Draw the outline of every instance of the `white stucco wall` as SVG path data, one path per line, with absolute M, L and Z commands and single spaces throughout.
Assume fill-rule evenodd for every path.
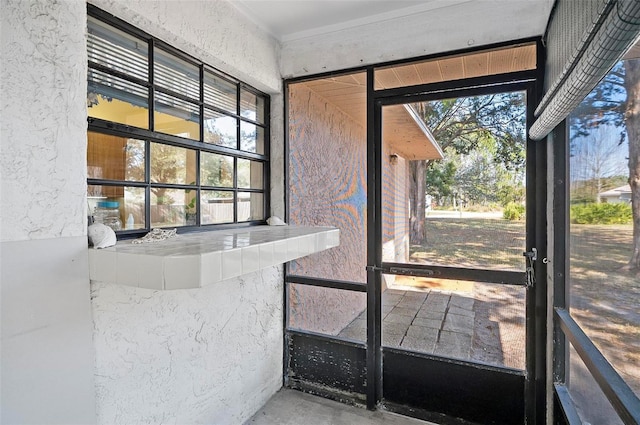
M 2 152 L 0 159 L 2 178 L 1 236 L 3 241 L 81 236 L 86 234 L 86 139 L 86 58 L 85 32 L 86 12 L 84 3 L 76 0 L 59 2 L 10 0 L 2 2 L 2 94 L 1 98 Z
M 308 38 L 302 38 L 283 43 L 281 54 L 281 74 L 286 78 L 313 74 L 445 52 L 541 35 L 541 31 L 545 28 L 544 16 L 536 11 L 542 7 L 551 8 L 552 2 L 521 0 L 484 0 L 455 4 L 408 16 L 354 27 Z M 438 2 L 433 5 L 441 6 L 444 2 Z
M 1 206 L 0 210 L 1 254 L 1 406 L 0 423 L 87 424 L 95 423 L 92 329 L 88 279 L 86 227 L 86 58 L 85 37 L 86 7 L 83 1 L 7 0 L 0 3 L 2 55 L 0 133 Z
M 260 271 L 195 290 L 156 291 L 105 283 L 92 283 L 93 310 L 95 326 L 94 339 L 96 347 L 96 375 L 98 423 L 105 424 L 169 423 L 186 424 L 240 424 L 249 418 L 282 385 L 283 327 L 283 280 L 281 267 L 271 267 Z

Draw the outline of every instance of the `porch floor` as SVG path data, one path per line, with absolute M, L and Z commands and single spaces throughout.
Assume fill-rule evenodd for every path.
M 303 423 L 309 425 L 409 425 L 436 425 L 432 423 L 388 412 L 378 411 L 369 411 L 365 409 L 348 405 L 308 394 L 295 390 L 283 388 L 272 397 L 245 425 L 298 425 Z
M 389 347 L 403 348 L 412 351 L 521 369 L 524 369 L 524 290 L 512 287 L 450 281 L 451 288 L 421 288 L 401 286 L 389 287 L 382 295 L 382 345 Z M 366 309 L 338 333 L 339 337 L 366 342 Z

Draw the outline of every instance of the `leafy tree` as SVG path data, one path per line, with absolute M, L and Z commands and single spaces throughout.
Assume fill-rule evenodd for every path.
M 443 150 L 448 153 L 467 155 L 481 146 L 491 151 L 494 164 L 501 164 L 506 170 L 521 170 L 525 163 L 525 130 L 526 126 L 525 97 L 523 91 L 471 97 L 449 99 L 420 103 L 412 105 L 424 121 Z M 411 232 L 410 239 L 412 244 L 421 244 L 425 242 L 425 204 L 424 195 L 426 187 L 425 170 L 432 167 L 432 161 L 410 161 L 410 220 Z
M 201 184 L 205 186 L 228 187 L 233 187 L 234 170 L 233 169 L 233 158 L 217 154 L 203 152 L 200 157 L 201 165 Z
M 522 179 L 514 178 L 513 176 L 503 172 L 497 184 L 497 191 L 496 195 L 500 204 L 504 207 L 512 203 L 518 204 L 522 205 L 525 198 L 525 188 Z
M 150 162 L 151 182 L 178 184 L 195 184 L 195 151 L 158 143 L 151 143 Z M 170 205 L 181 201 L 172 197 L 176 190 L 170 188 L 156 187 L 152 187 L 151 191 L 156 197 L 158 205 Z M 190 195 L 185 194 L 185 198 L 191 198 L 196 195 L 194 193 Z M 190 201 L 185 199 L 183 201 L 187 203 Z
M 633 247 L 629 262 L 625 268 L 640 273 L 640 59 L 632 59 L 619 62 L 573 113 L 570 123 L 573 135 L 580 137 L 588 136 L 593 129 L 604 125 L 615 126 L 619 129 L 619 139 L 621 144 L 627 139 L 629 154 L 628 159 L 629 177 L 628 181 L 631 186 L 633 226 Z
M 500 162 L 496 142 L 492 139 L 488 139 L 490 143 L 480 143 L 476 149 L 468 154 L 460 156 L 458 171 L 455 176 L 456 190 L 466 203 L 485 205 L 499 203 L 504 206 L 511 202 L 523 204 L 524 196 L 524 169 L 518 170 L 510 170 L 511 165 L 508 161 Z
M 426 169 L 426 181 L 425 188 L 427 193 L 439 199 L 443 199 L 452 195 L 452 187 L 455 181 L 456 169 L 455 163 L 451 161 L 431 161 Z

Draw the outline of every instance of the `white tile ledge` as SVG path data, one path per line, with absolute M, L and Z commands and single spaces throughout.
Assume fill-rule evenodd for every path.
M 133 244 L 128 240 L 118 242 L 115 246 L 103 249 L 89 249 L 90 280 L 95 281 L 110 282 L 125 285 L 158 290 L 187 289 L 199 288 L 224 280 L 297 259 L 339 245 L 339 229 L 330 227 L 280 226 L 256 226 L 256 227 L 183 234 L 171 239 L 155 243 Z

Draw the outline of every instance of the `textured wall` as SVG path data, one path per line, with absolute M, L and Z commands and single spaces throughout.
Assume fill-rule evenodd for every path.
M 0 4 L 2 56 L 0 95 L 1 109 L 0 162 L 2 202 L 0 211 L 1 241 L 1 318 L 2 330 L 1 353 L 1 422 L 9 424 L 95 424 L 95 404 L 93 378 L 93 357 L 86 234 L 86 63 L 85 35 L 86 4 L 79 0 L 3 0 Z
M 130 23 L 170 44 L 227 73 L 266 92 L 277 93 L 281 91 L 281 80 L 278 61 L 279 45 L 272 37 L 258 27 L 225 0 L 158 1 L 138 0 L 91 0 L 90 3 Z
M 291 273 L 315 277 L 361 282 L 366 282 L 366 133 L 364 128 L 344 113 L 302 84 L 290 85 L 289 102 L 289 172 L 290 220 L 292 224 L 309 225 L 328 225 L 340 228 L 340 246 L 296 261 L 291 266 Z M 299 285 L 291 286 L 290 299 L 290 326 L 298 328 L 332 334 L 336 334 L 366 307 L 365 294 L 346 291 L 330 290 Z
M 543 34 L 546 22 L 543 14 L 529 13 L 540 8 L 550 9 L 553 1 L 509 0 L 484 0 L 476 2 L 465 1 L 443 6 L 447 2 L 433 2 L 436 9 L 402 18 L 389 19 L 384 21 L 283 43 L 281 57 L 282 76 L 292 77 L 352 68 L 358 66 L 414 57 L 535 36 Z
M 93 282 L 91 286 L 94 320 L 94 339 L 96 347 L 96 380 L 99 424 L 173 423 L 184 424 L 239 424 L 249 418 L 282 384 L 282 314 L 283 292 L 281 267 L 271 267 L 264 270 L 195 290 L 155 291 L 104 283 Z
M 284 173 L 285 169 L 284 140 L 284 106 L 283 104 L 284 96 L 281 94 L 271 96 L 271 126 L 270 163 L 271 180 L 270 195 L 271 210 L 270 215 L 274 215 L 284 219 L 285 215 L 285 201 L 284 197 L 285 191 L 285 178 Z
M 83 1 L 40 1 L 2 0 L 2 82 L 0 98 L 1 147 L 0 166 L 2 177 L 1 237 L 3 241 L 76 236 L 86 234 L 86 58 L 85 35 L 86 10 Z
M 366 182 L 366 132 L 364 128 L 336 107 L 302 84 L 290 85 L 289 102 L 289 188 L 290 220 L 292 224 L 319 226 L 334 226 L 340 229 L 340 246 L 296 261 L 292 266 L 294 273 L 318 277 L 330 276 L 336 279 L 365 282 L 367 189 Z

